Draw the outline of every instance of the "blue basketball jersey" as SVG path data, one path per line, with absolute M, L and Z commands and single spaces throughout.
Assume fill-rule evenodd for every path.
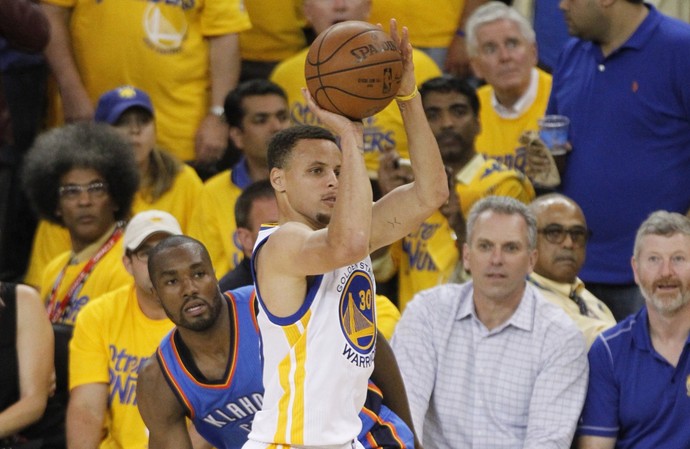
M 254 415 L 261 408 L 263 395 L 262 370 L 260 359 L 259 334 L 254 311 L 254 292 L 253 285 L 226 292 L 233 330 L 231 353 L 223 380 L 212 382 L 202 380 L 193 374 L 199 371 L 193 366 L 187 349 L 183 347 L 175 329 L 164 339 L 157 351 L 157 358 L 165 378 L 185 409 L 187 415 L 193 422 L 199 434 L 219 449 L 241 448 L 246 441 Z

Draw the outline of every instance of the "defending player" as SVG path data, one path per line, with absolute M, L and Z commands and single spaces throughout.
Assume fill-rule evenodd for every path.
M 309 107 L 340 140 L 325 129 L 303 125 L 286 129 L 275 135 L 268 149 L 270 177 L 279 204 L 280 226 L 265 229 L 260 233 L 253 259 L 260 310 L 258 317 L 262 341 L 265 395 L 262 410 L 256 414 L 245 449 L 262 449 L 273 445 L 344 448 L 360 447 L 355 440 L 360 426 L 358 414 L 364 403 L 370 376 L 382 390 L 389 407 L 404 419 L 410 417 L 404 387 L 388 377 L 392 371 L 390 365 L 374 370 L 383 354 L 378 344 L 373 300 L 375 292 L 369 253 L 401 238 L 414 230 L 448 199 L 448 183 L 438 181 L 446 176 L 436 141 L 428 125 L 415 84 L 412 51 L 405 27 L 400 40 L 395 24 L 391 20 L 391 35 L 401 49 L 403 60 L 403 76 L 397 102 L 404 120 L 415 181 L 399 187 L 374 203 L 364 160 L 362 123 L 322 110 L 305 94 Z
M 176 236 L 164 240 L 149 254 L 149 270 L 152 283 L 166 313 L 177 326 L 163 341 L 153 358 L 146 364 L 138 379 L 137 400 L 140 412 L 150 432 L 149 448 L 198 448 L 205 445 L 199 441 L 192 442 L 187 427 L 187 417 L 192 420 L 198 433 L 219 449 L 240 448 L 246 441 L 254 415 L 262 405 L 263 391 L 258 331 L 255 319 L 254 287 L 244 287 L 220 294 L 208 253 L 201 243 L 188 237 Z M 412 448 L 413 435 L 400 419 L 381 403 L 381 392 L 372 384 L 367 399 L 367 407 L 361 411 L 362 429 L 359 438 L 364 447 Z

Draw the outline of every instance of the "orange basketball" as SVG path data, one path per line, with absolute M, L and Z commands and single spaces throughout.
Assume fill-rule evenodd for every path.
M 389 35 L 379 28 L 366 22 L 358 21 L 346 21 L 333 25 L 321 33 L 311 45 L 305 63 L 305 75 L 308 89 L 319 106 L 327 110 L 355 119 L 360 119 L 371 116 L 382 110 L 393 100 L 399 88 L 402 76 L 402 59 L 396 44 Z

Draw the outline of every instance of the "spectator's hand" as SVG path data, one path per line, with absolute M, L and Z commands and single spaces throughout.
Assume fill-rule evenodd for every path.
M 378 180 L 379 187 L 381 191 L 381 195 L 385 195 L 399 186 L 412 182 L 414 178 L 411 168 L 409 165 L 409 160 L 402 160 L 397 152 L 391 146 L 383 149 L 379 157 Z
M 465 37 L 456 35 L 453 38 L 447 50 L 446 60 L 443 68 L 443 71 L 449 74 L 457 76 L 461 78 L 466 78 L 473 75 L 469 61 L 469 56 L 467 53 L 465 42 Z
M 447 219 L 451 228 L 455 234 L 456 240 L 456 244 L 460 250 L 465 240 L 466 226 L 465 218 L 462 212 L 460 200 L 457 194 L 454 175 L 451 169 L 447 167 L 446 169 L 449 186 L 449 198 L 445 205 L 441 207 L 440 211 Z
M 561 182 L 560 177 L 556 163 L 551 153 L 539 136 L 536 131 L 526 131 L 520 136 L 519 141 L 525 148 L 526 161 L 525 172 L 535 186 L 547 188 L 552 188 L 558 186 Z
M 80 86 L 72 89 L 67 89 L 61 90 L 61 98 L 65 123 L 70 123 L 93 120 L 94 114 L 94 107 L 84 88 Z
M 214 163 L 220 160 L 228 144 L 228 126 L 221 117 L 209 114 L 202 121 L 197 131 L 195 138 L 195 143 L 196 161 L 206 164 L 210 163 Z

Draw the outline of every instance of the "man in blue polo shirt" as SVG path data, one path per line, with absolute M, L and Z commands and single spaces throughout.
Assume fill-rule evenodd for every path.
M 641 225 L 635 240 L 632 265 L 636 281 L 645 299 L 646 305 L 637 313 L 600 335 L 589 352 L 590 374 L 588 391 L 578 430 L 580 449 L 618 449 L 641 448 L 670 449 L 687 448 L 690 443 L 690 427 L 687 422 L 690 415 L 690 219 L 682 214 L 659 211 L 654 213 Z
M 547 112 L 570 117 L 570 139 L 572 150 L 567 157 L 560 190 L 581 205 L 593 233 L 588 245 L 588 258 L 580 274 L 591 292 L 607 303 L 618 321 L 638 310 L 644 302 L 634 282 L 629 263 L 636 228 L 653 211 L 659 209 L 686 213 L 690 207 L 690 84 L 690 25 L 660 14 L 653 6 L 644 4 L 642 0 L 609 0 L 605 1 L 561 0 L 560 6 L 564 13 L 570 34 L 577 36 L 566 44 L 554 74 L 552 92 Z

